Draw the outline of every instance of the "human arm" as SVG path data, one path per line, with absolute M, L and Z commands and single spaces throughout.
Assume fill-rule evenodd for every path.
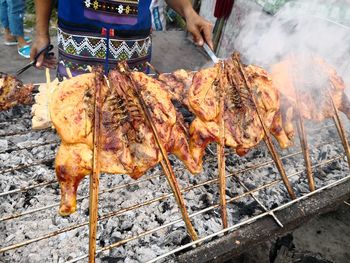
M 49 28 L 49 23 L 53 4 L 53 0 L 35 0 L 36 22 L 36 36 L 31 48 L 31 60 L 34 60 L 34 58 L 38 52 L 50 43 Z M 41 69 L 45 67 L 54 68 L 56 65 L 56 59 L 53 57 L 45 58 L 44 54 L 39 57 L 35 66 Z
M 187 0 L 166 0 L 169 6 L 181 15 L 186 21 L 187 30 L 191 33 L 196 44 L 202 46 L 205 42 L 213 49 L 212 35 L 212 31 L 213 27 L 209 22 L 197 14 L 193 8 L 191 1 Z

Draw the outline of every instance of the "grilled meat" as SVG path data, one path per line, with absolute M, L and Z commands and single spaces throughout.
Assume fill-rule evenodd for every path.
M 24 85 L 21 81 L 10 75 L 4 73 L 0 73 L 0 110 L 6 110 L 20 104 L 30 104 L 32 101 L 32 96 L 31 94 L 34 87 L 32 84 Z
M 305 119 L 319 122 L 329 118 L 333 117 L 334 113 L 330 94 L 332 97 L 336 107 L 350 118 L 350 103 L 345 93 L 345 86 L 343 81 L 334 68 L 328 64 L 321 58 L 314 56 L 291 56 L 272 67 L 272 76 L 274 83 L 281 94 L 281 110 L 283 118 L 284 129 L 291 140 L 295 135 L 293 121 L 298 115 L 298 111 L 300 111 L 300 115 Z
M 192 81 L 194 74 L 193 72 L 190 72 L 183 69 L 178 69 L 180 70 L 177 70 L 172 73 L 168 73 L 160 74 L 157 79 L 167 84 L 163 87 L 166 88 L 171 97 L 173 101 L 181 102 L 183 104 L 187 106 L 188 104 L 188 99 L 187 97 L 188 91 L 192 83 Z
M 202 70 L 195 74 L 192 85 L 189 91 L 189 102 L 190 108 L 197 116 L 191 124 L 190 131 L 190 146 L 194 160 L 201 165 L 205 148 L 211 142 L 218 142 L 219 137 L 218 114 L 219 116 L 218 91 L 219 78 L 221 78 L 225 88 L 225 102 L 224 111 L 225 133 L 225 144 L 235 149 L 237 154 L 244 155 L 251 148 L 255 146 L 263 139 L 265 135 L 261 124 L 252 98 L 245 81 L 245 75 L 250 84 L 255 101 L 265 125 L 268 129 L 272 128 L 277 139 L 282 147 L 286 147 L 291 144 L 281 126 L 279 111 L 279 94 L 272 84 L 272 80 L 266 71 L 256 66 L 249 65 L 242 68 L 244 75 L 242 74 L 240 61 L 238 55 L 234 54 L 231 59 L 224 61 L 224 65 L 222 69 L 218 68 L 222 65 L 218 64 L 215 67 Z
M 59 89 L 55 90 L 51 99 L 50 110 L 52 121 L 62 139 L 62 143 L 56 157 L 56 172 L 61 188 L 61 204 L 60 211 L 61 215 L 68 215 L 76 210 L 76 190 L 82 178 L 91 173 L 92 155 L 92 142 L 93 104 L 95 87 L 100 86 L 102 91 L 101 95 L 103 99 L 102 112 L 101 143 L 101 172 L 120 174 L 128 174 L 135 179 L 139 178 L 146 171 L 158 163 L 162 158 L 151 129 L 147 123 L 135 92 L 134 87 L 140 91 L 146 104 L 150 111 L 160 139 L 168 152 L 173 153 L 181 159 L 191 171 L 197 172 L 197 166 L 193 161 L 190 155 L 187 134 L 182 122 L 177 114 L 168 94 L 160 82 L 142 73 L 136 72 L 129 72 L 125 64 L 120 64 L 119 69 L 111 71 L 109 75 L 109 86 L 101 73 L 97 72 L 83 75 L 65 81 L 61 84 Z

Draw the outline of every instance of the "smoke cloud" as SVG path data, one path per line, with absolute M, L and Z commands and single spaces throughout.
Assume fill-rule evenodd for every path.
M 236 24 L 230 26 L 237 27 L 230 41 L 232 41 L 231 50 L 236 50 L 240 52 L 245 63 L 260 65 L 269 70 L 272 65 L 292 54 L 300 55 L 304 58 L 311 55 L 322 57 L 326 62 L 335 67 L 339 75 L 344 79 L 347 86 L 350 87 L 350 27 L 339 23 L 334 19 L 324 16 L 319 15 L 323 9 L 328 7 L 337 10 L 350 11 L 350 1 L 330 1 L 315 0 L 311 1 L 293 1 L 286 4 L 274 15 L 267 14 L 260 9 L 251 10 L 243 15 L 238 13 L 232 15 L 236 16 Z M 234 10 L 246 10 L 247 6 L 246 1 L 238 0 L 235 4 Z M 305 76 L 309 73 L 309 64 L 300 67 L 305 70 Z M 220 56 L 230 56 L 221 52 Z

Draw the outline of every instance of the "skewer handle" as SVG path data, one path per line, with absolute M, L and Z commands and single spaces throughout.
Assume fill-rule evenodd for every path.
M 313 176 L 312 167 L 309 149 L 306 132 L 305 129 L 303 120 L 301 115 L 300 113 L 298 117 L 299 119 L 297 124 L 300 141 L 301 146 L 304 158 L 306 170 L 307 180 L 308 178 L 309 189 L 311 192 L 315 191 L 315 184 Z
M 101 90 L 100 81 L 95 87 L 95 91 L 94 114 L 94 122 L 93 145 L 93 155 L 92 172 L 90 176 L 90 188 L 89 211 L 89 263 L 95 263 L 96 247 L 97 226 L 98 218 L 98 193 L 99 187 L 100 165 L 100 140 L 101 118 L 101 111 L 102 105 Z M 94 78 L 100 77 L 99 75 Z M 108 86 L 108 80 L 107 83 Z
M 186 208 L 185 203 L 175 176 L 166 151 L 160 139 L 156 128 L 149 111 L 143 98 L 140 92 L 136 86 L 132 78 L 130 78 L 134 91 L 137 96 L 142 109 L 146 119 L 151 129 L 163 158 L 163 159 L 160 163 L 165 174 L 169 184 L 174 194 L 177 203 L 181 211 L 182 216 L 187 228 L 187 230 L 193 241 L 198 239 L 197 234 L 191 222 Z
M 224 229 L 228 227 L 227 216 L 226 190 L 226 186 L 225 163 L 225 132 L 224 109 L 224 103 L 225 91 L 223 83 L 223 77 L 224 65 L 222 62 L 219 73 L 219 93 L 220 91 L 219 98 L 219 106 L 220 110 L 219 117 L 220 141 L 217 147 L 218 162 L 219 180 L 220 203 L 221 211 L 221 216 Z
M 347 137 L 343 124 L 339 115 L 339 112 L 336 106 L 332 95 L 329 89 L 328 90 L 328 94 L 330 98 L 332 105 L 332 106 L 334 113 L 333 120 L 336 126 L 338 133 L 340 137 L 346 154 L 349 167 L 350 169 L 350 149 Z M 330 86 L 334 89 L 335 89 L 334 85 L 330 82 Z

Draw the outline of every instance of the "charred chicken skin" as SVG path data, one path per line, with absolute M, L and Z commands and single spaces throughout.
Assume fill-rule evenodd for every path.
M 34 87 L 32 84 L 25 85 L 20 81 L 13 76 L 4 73 L 0 73 L 0 110 L 6 110 L 20 104 L 30 104 L 32 101 L 32 96 L 31 94 Z
M 320 122 L 328 118 L 332 118 L 334 114 L 332 103 L 332 98 L 337 109 L 343 112 L 350 119 L 350 103 L 348 98 L 345 93 L 345 86 L 343 81 L 334 68 L 328 64 L 322 59 L 316 56 L 289 56 L 286 60 L 274 65 L 271 69 L 273 81 L 278 90 L 281 94 L 281 109 L 283 120 L 283 127 L 289 138 L 292 140 L 295 134 L 293 122 L 300 112 L 301 117 L 305 119 Z
M 190 146 L 195 162 L 202 166 L 202 159 L 206 146 L 212 142 L 218 142 L 219 138 L 219 132 L 218 117 L 219 113 L 218 94 L 218 78 L 221 78 L 225 88 L 224 118 L 225 128 L 225 145 L 234 148 L 239 155 L 243 155 L 250 149 L 258 144 L 265 136 L 262 126 L 257 115 L 255 104 L 245 82 L 245 76 L 249 82 L 252 88 L 251 92 L 255 98 L 256 105 L 264 123 L 273 133 L 282 147 L 290 146 L 290 142 L 281 126 L 281 119 L 279 113 L 279 94 L 273 85 L 269 74 L 264 70 L 256 66 L 241 66 L 238 54 L 234 54 L 231 59 L 224 61 L 221 69 L 219 64 L 212 68 L 202 70 L 195 74 L 191 88 L 190 87 L 188 98 L 191 111 L 197 116 L 190 126 Z M 241 69 L 245 72 L 243 77 Z
M 157 129 L 160 139 L 168 152 L 176 155 L 183 161 L 190 171 L 197 172 L 197 166 L 193 161 L 190 155 L 188 140 L 186 131 L 180 118 L 177 114 L 168 94 L 160 82 L 142 73 L 136 72 L 130 72 L 125 64 L 120 64 L 119 68 L 110 72 L 108 79 L 109 85 L 103 75 L 98 72 L 82 75 L 63 82 L 53 94 L 51 99 L 50 110 L 52 121 L 62 140 L 55 162 L 56 172 L 61 187 L 61 205 L 59 211 L 61 215 L 68 215 L 76 211 L 76 191 L 80 181 L 87 175 L 91 173 L 92 167 L 92 144 L 93 136 L 92 132 L 94 92 L 96 87 L 100 85 L 103 101 L 102 108 L 101 147 L 100 164 L 102 172 L 118 174 L 129 174 L 132 178 L 136 179 L 143 175 L 146 171 L 157 164 L 162 158 L 151 129 L 146 121 L 134 89 L 134 87 L 138 89 L 151 113 L 152 119 Z

